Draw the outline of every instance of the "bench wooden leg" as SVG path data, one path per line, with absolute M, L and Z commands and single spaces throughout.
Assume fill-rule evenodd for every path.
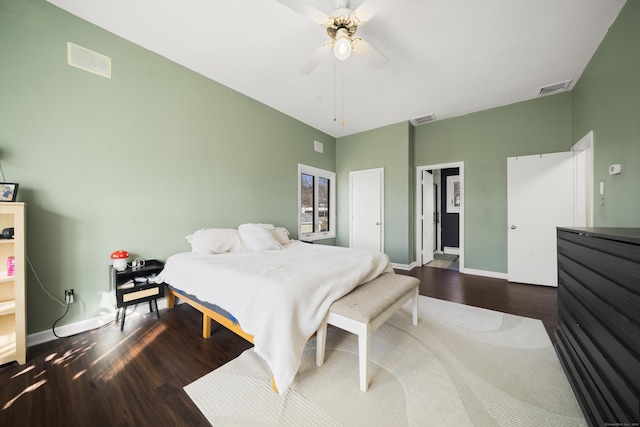
M 413 325 L 416 326 L 418 325 L 418 311 L 419 291 L 417 287 L 415 293 L 415 294 L 412 298 L 412 307 L 413 321 Z
M 327 322 L 323 321 L 319 328 L 317 332 L 316 341 L 317 350 L 316 351 L 316 365 L 319 367 L 323 365 L 325 357 L 326 340 L 327 332 Z
M 368 388 L 368 367 L 369 345 L 369 337 L 366 332 L 358 335 L 359 347 L 359 359 L 360 381 L 360 389 L 364 392 L 366 392 Z

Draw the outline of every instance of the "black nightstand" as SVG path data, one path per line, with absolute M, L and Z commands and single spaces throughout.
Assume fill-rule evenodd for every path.
M 148 278 L 155 277 L 164 267 L 164 263 L 157 260 L 146 260 L 143 266 L 128 267 L 123 271 L 116 271 L 111 265 L 111 279 L 115 289 L 118 311 L 116 315 L 116 323 L 122 311 L 121 328 L 121 332 L 123 330 L 126 314 L 126 307 L 148 301 L 150 312 L 153 312 L 154 306 L 158 320 L 159 318 L 159 313 L 156 299 L 164 297 L 165 291 L 164 284 L 158 284 Z

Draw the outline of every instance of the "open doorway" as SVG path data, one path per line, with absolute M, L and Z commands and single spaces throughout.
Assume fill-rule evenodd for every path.
M 421 166 L 417 168 L 417 181 L 416 206 L 417 210 L 416 241 L 417 264 L 430 267 L 445 268 L 463 272 L 464 266 L 464 205 L 463 200 L 464 162 Z

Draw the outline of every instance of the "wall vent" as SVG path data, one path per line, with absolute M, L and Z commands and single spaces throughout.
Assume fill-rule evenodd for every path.
M 571 79 L 565 81 L 553 84 L 539 88 L 538 97 L 544 96 L 567 90 L 572 80 Z
M 423 116 L 417 117 L 410 119 L 410 122 L 415 126 L 417 126 L 435 121 L 436 120 L 435 115 L 432 113 Z
M 107 78 L 111 78 L 111 58 L 75 44 L 68 42 L 68 64 L 70 65 L 84 70 Z

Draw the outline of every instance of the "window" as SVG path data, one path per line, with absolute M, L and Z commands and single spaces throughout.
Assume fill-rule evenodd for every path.
M 328 171 L 300 164 L 298 164 L 299 224 L 299 239 L 304 240 L 313 240 L 331 238 L 335 237 L 335 173 Z

